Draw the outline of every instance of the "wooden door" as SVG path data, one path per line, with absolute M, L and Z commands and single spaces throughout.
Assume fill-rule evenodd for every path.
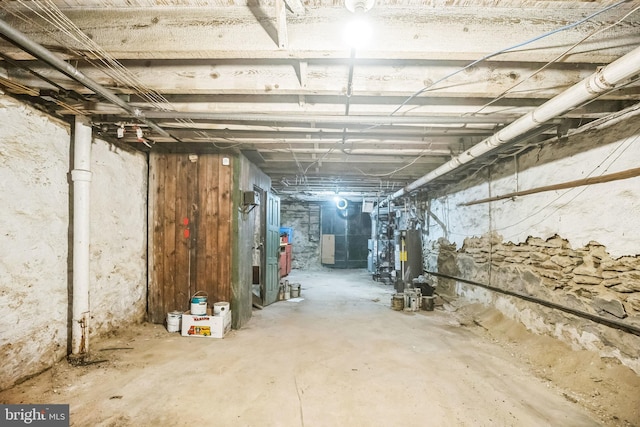
M 155 323 L 163 323 L 168 312 L 176 310 L 185 311 L 190 308 L 190 298 L 197 291 L 207 292 L 209 305 L 219 301 L 231 301 L 231 274 L 232 164 L 222 161 L 222 156 L 213 154 L 201 155 L 196 158 L 183 154 L 161 154 L 153 153 L 150 158 L 149 199 L 149 266 L 148 319 Z
M 263 293 L 264 297 L 263 301 L 265 306 L 277 301 L 279 288 L 279 265 L 278 258 L 280 251 L 280 238 L 279 234 L 280 228 L 280 198 L 271 193 L 267 193 L 266 220 L 266 269 L 265 288 Z

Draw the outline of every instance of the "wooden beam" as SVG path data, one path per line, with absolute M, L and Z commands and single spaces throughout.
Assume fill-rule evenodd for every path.
M 287 26 L 286 9 L 285 0 L 276 0 L 275 5 L 276 12 L 277 30 L 278 45 L 280 49 L 286 49 L 288 46 L 288 39 Z
M 202 61 L 172 60 L 168 61 L 126 61 L 122 63 L 141 85 L 168 96 L 172 95 L 257 96 L 291 96 L 291 105 L 299 104 L 299 96 L 344 96 L 344 64 L 340 61 L 322 60 L 297 62 L 249 60 L 245 61 Z M 384 60 L 356 61 L 353 86 L 357 96 L 352 99 L 353 108 L 357 108 L 358 100 L 367 100 L 367 98 L 394 97 L 405 99 L 427 85 L 461 69 L 462 63 L 449 61 L 415 61 L 405 60 L 397 62 Z M 421 95 L 421 99 L 453 97 L 463 100 L 475 97 L 493 99 L 533 73 L 540 63 L 536 62 L 503 63 L 480 64 L 447 80 Z M 516 90 L 505 95 L 509 99 L 545 99 L 554 96 L 593 73 L 596 67 L 589 64 L 572 65 L 555 63 L 518 86 Z M 78 70 L 105 87 L 116 88 L 118 93 L 136 94 L 135 90 L 130 88 L 91 65 L 79 62 Z M 34 63 L 29 66 L 36 72 L 68 89 L 87 94 L 92 92 L 42 64 Z M 45 83 L 23 71 L 7 67 L 10 76 L 24 84 L 45 87 Z M 616 99 L 637 95 L 639 84 L 611 93 L 608 97 Z M 286 28 L 278 32 L 278 37 L 286 38 Z M 174 97 L 171 103 L 180 101 Z
M 133 12 L 124 8 L 93 8 L 90 14 L 83 10 L 68 10 L 65 14 L 95 42 L 118 59 L 197 58 L 325 58 L 348 58 L 349 53 L 341 39 L 341 28 L 348 16 L 341 6 L 310 8 L 303 19 L 292 20 L 287 24 L 289 35 L 287 50 L 275 49 L 273 40 L 246 5 L 197 8 L 140 8 Z M 537 7 L 537 1 L 522 7 L 390 7 L 377 7 L 368 12 L 377 29 L 372 49 L 357 52 L 360 58 L 474 60 L 579 20 L 594 10 L 598 3 L 580 2 L 578 6 L 549 13 L 549 9 Z M 614 27 L 607 37 L 591 38 L 580 44 L 561 61 L 575 63 L 587 62 L 606 64 L 618 58 L 640 43 L 637 26 L 632 24 Z M 550 39 L 542 45 L 531 45 L 496 56 L 493 61 L 530 61 L 532 57 L 543 63 L 553 61 L 572 44 L 581 40 L 592 31 L 610 24 L 611 14 L 606 14 L 584 25 L 564 31 L 560 38 Z M 52 28 L 53 35 L 30 22 L 8 15 L 7 22 L 39 43 L 51 45 L 51 40 L 65 39 L 60 30 Z M 28 59 L 29 55 L 7 43 L 0 43 L 0 50 L 17 59 Z M 70 57 L 68 49 L 61 50 Z
M 285 0 L 286 3 L 289 7 L 293 13 L 293 14 L 297 16 L 301 16 L 305 15 L 305 10 L 304 6 L 301 1 L 302 0 Z

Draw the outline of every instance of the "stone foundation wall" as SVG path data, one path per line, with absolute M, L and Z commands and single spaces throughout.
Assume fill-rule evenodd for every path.
M 552 140 L 487 167 L 466 180 L 451 185 L 439 194 L 430 194 L 422 203 L 424 215 L 423 252 L 425 269 L 534 298 L 634 328 L 640 328 L 640 221 L 640 177 L 634 176 L 593 185 L 575 185 L 551 192 L 543 187 L 576 182 L 586 178 L 632 171 L 637 168 L 640 155 L 640 112 L 633 112 L 615 123 L 604 123 L 571 135 L 565 140 Z M 614 357 L 640 374 L 640 336 L 567 312 L 451 279 L 438 279 L 438 292 L 460 296 L 495 307 L 533 331 L 554 336 L 576 347 L 597 351 L 602 357 Z M 525 191 L 539 191 L 512 197 L 504 195 Z
M 443 273 L 554 303 L 564 307 L 618 322 L 640 330 L 640 257 L 630 257 L 612 258 L 603 246 L 594 241 L 580 248 L 572 248 L 568 241 L 557 236 L 547 239 L 531 237 L 521 244 L 505 243 L 496 234 L 477 238 L 467 238 L 461 250 L 442 255 L 455 260 L 455 265 L 443 263 Z M 490 297 L 493 304 L 511 317 L 524 322 L 529 328 L 541 333 L 548 333 L 580 347 L 597 350 L 606 355 L 619 358 L 625 364 L 640 373 L 640 337 L 562 311 L 496 293 Z M 483 299 L 471 294 L 473 285 L 457 283 L 456 293 L 477 300 Z
M 458 254 L 458 264 L 463 277 L 481 277 L 482 281 L 498 281 L 503 288 L 530 295 L 544 297 L 577 309 L 600 315 L 606 315 L 636 323 L 640 328 L 640 256 L 613 259 L 602 245 L 592 241 L 585 247 L 573 249 L 567 240 L 555 236 L 546 240 L 530 237 L 524 244 L 496 243 L 497 238 L 468 238 Z
M 6 389 L 23 379 L 47 369 L 66 355 L 70 342 L 71 244 L 72 240 L 71 183 L 69 178 L 71 141 L 70 126 L 9 97 L 0 95 L 0 230 L 0 357 L 2 361 L 0 372 L 0 389 Z M 91 336 L 98 335 L 130 323 L 142 321 L 146 308 L 146 213 L 147 163 L 144 155 L 116 149 L 106 142 L 94 139 L 92 146 L 90 276 Z
M 281 202 L 281 227 L 289 227 L 293 229 L 293 248 L 292 269 L 302 269 L 309 270 L 321 268 L 320 259 L 320 205 L 316 203 L 297 201 L 290 201 L 289 200 Z

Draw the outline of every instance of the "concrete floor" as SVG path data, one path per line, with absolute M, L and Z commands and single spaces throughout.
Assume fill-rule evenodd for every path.
M 74 369 L 63 361 L 41 375 L 0 394 L 3 403 L 71 403 L 71 424 L 75 426 L 368 426 L 590 426 L 601 425 L 594 417 L 548 382 L 537 378 L 526 363 L 503 347 L 459 325 L 453 313 L 441 310 L 415 313 L 396 312 L 389 308 L 393 288 L 372 281 L 364 270 L 305 273 L 294 271 L 288 280 L 302 284 L 302 302 L 281 301 L 256 312 L 247 327 L 219 339 L 186 338 L 166 331 L 161 325 L 139 325 L 92 342 L 93 358 L 107 361 Z

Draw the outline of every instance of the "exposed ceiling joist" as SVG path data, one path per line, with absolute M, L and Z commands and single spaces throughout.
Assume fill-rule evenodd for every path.
M 182 152 L 242 152 L 273 178 L 273 190 L 282 195 L 322 194 L 328 188 L 349 188 L 358 196 L 390 194 L 525 116 L 579 81 L 640 45 L 640 11 L 636 2 L 547 0 L 532 3 L 526 0 L 491 0 L 443 2 L 404 0 L 379 0 L 367 14 L 376 27 L 371 45 L 353 52 L 342 40 L 342 28 L 352 14 L 332 0 L 262 0 L 258 2 L 242 0 L 180 0 L 179 5 L 138 0 L 37 0 L 0 3 L 0 17 L 99 86 L 89 85 L 34 58 L 30 51 L 0 40 L 0 88 L 21 99 L 38 104 L 57 115 L 88 114 L 103 137 L 117 139 L 117 129 L 124 125 L 127 131 L 120 141 L 137 149 Z M 547 122 L 531 133 L 467 164 L 457 172 L 437 178 L 424 188 L 430 191 L 477 172 L 506 156 L 513 156 L 545 140 L 561 137 L 575 128 L 616 114 L 640 101 L 640 81 L 632 79 L 617 90 L 604 93 Z M 140 142 L 133 127 L 141 128 L 144 143 Z M 47 12 L 35 14 L 36 6 Z

